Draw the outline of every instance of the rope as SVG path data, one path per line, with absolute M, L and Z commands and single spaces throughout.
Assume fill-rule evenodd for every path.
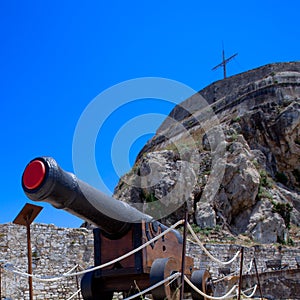
M 257 289 L 257 285 L 255 285 L 255 286 L 248 289 L 244 291 L 242 291 L 243 296 L 247 298 L 252 298 L 254 295 Z M 253 292 L 249 295 L 247 295 L 243 292 L 246 292 L 250 290 L 252 290 L 253 288 Z
M 78 263 L 77 265 L 76 265 L 67 272 L 64 274 L 69 274 L 70 273 L 79 267 L 80 267 Z
M 214 280 L 214 283 L 217 283 L 222 281 L 237 274 L 237 271 L 235 271 L 221 278 Z M 253 264 L 253 258 L 250 262 L 248 269 L 246 269 L 246 273 L 249 273 L 251 271 Z
M 14 269 L 18 271 L 19 272 L 23 273 L 23 271 L 17 267 L 16 267 L 11 264 L 8 264 L 4 266 L 4 270 L 13 272 L 12 268 L 13 269 Z M 68 274 L 75 270 L 77 268 L 81 268 L 80 265 L 77 264 L 68 271 L 63 274 Z M 28 274 L 29 275 L 28 273 L 24 273 L 24 274 Z
M 168 233 L 180 225 L 184 223 L 184 220 L 181 220 L 176 223 L 155 237 L 142 245 L 139 247 L 111 261 L 95 267 L 82 271 L 81 271 L 74 273 L 65 273 L 60 276 L 48 278 L 43 278 L 40 276 L 38 276 L 24 272 L 18 271 L 13 265 L 12 267 L 16 270 L 8 270 L 10 271 L 21 276 L 26 277 L 31 277 L 36 280 L 38 281 L 47 282 L 51 282 L 60 280 L 66 277 L 79 276 L 89 272 L 95 271 L 104 268 L 124 259 L 128 257 L 141 250 Z
M 14 266 L 11 264 L 10 264 L 4 269 L 7 271 L 9 271 L 16 274 L 20 275 L 24 277 L 31 277 L 35 278 L 35 276 L 24 272 L 18 268 Z M 73 271 L 78 267 L 82 268 L 77 264 L 68 271 L 63 274 L 69 274 Z M 42 278 L 44 279 L 39 281 L 48 281 L 49 278 Z M 49 276 L 50 278 L 51 280 L 51 276 Z M 45 275 L 44 277 L 46 277 Z M 16 270 L 13 270 L 14 269 Z
M 190 224 L 188 222 L 187 224 L 188 228 L 190 232 L 196 241 L 197 243 L 200 247 L 205 253 L 208 256 L 214 261 L 220 264 L 221 264 L 225 265 L 230 264 L 236 259 L 237 259 L 238 255 L 240 254 L 240 250 L 237 251 L 237 252 L 232 259 L 226 262 L 223 262 L 216 258 L 211 254 L 210 253 L 204 246 L 193 230 Z
M 221 297 L 215 297 L 207 295 L 200 290 L 185 276 L 185 281 L 197 292 L 204 297 L 208 299 L 216 300 L 220 300 L 224 299 L 231 298 L 235 295 L 231 294 L 236 290 L 238 286 L 236 285 L 234 285 L 228 293 Z
M 232 276 L 237 274 L 238 271 L 235 271 L 221 278 L 214 280 L 212 281 L 215 283 L 221 282 L 222 281 L 229 277 L 233 277 Z
M 147 293 L 161 285 L 168 281 L 173 280 L 177 278 L 182 274 L 178 272 L 174 274 L 150 287 L 134 295 L 124 299 L 122 300 L 129 300 L 134 299 L 138 297 L 143 295 L 143 294 Z
M 144 290 L 140 292 L 129 297 L 122 299 L 125 300 L 131 300 L 139 297 L 147 293 L 161 285 L 169 281 L 169 284 L 181 275 L 181 274 L 182 273 L 178 272 L 176 273 Z M 228 293 L 221 297 L 213 297 L 208 295 L 204 293 L 195 286 L 192 283 L 185 275 L 185 280 L 193 289 L 204 297 L 214 300 L 220 300 L 230 298 L 233 296 L 232 294 L 237 287 L 237 285 L 234 285 Z M 251 298 L 255 293 L 257 288 L 257 284 L 252 288 L 250 288 L 244 291 L 242 291 L 242 294 L 247 298 Z M 252 293 L 249 296 L 244 293 L 252 289 L 254 289 Z M 70 298 L 66 300 L 68 300 L 72 299 L 75 295 L 75 294 Z M 80 292 L 80 290 L 76 292 L 76 294 Z
M 81 292 L 81 289 L 80 289 L 76 292 L 72 295 L 72 296 L 67 299 L 67 300 L 71 300 L 72 299 Z
M 249 267 L 246 271 L 246 273 L 249 273 L 251 271 L 253 264 L 253 259 L 254 261 L 253 257 L 252 260 L 250 262 Z

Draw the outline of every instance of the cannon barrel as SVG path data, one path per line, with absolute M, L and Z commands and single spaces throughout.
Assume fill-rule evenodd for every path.
M 41 201 L 48 202 L 56 208 L 62 209 L 91 223 L 103 230 L 110 239 L 116 239 L 125 235 L 131 227 L 132 223 L 136 223 L 144 221 L 149 222 L 154 219 L 143 213 L 124 202 L 115 199 L 103 193 L 77 178 L 74 174 L 67 172 L 60 168 L 56 161 L 50 157 L 38 157 L 29 162 L 24 171 L 22 177 L 22 186 L 24 191 L 28 198 L 34 201 Z

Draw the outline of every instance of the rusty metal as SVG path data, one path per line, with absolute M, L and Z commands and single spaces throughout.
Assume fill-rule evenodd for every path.
M 30 204 L 27 203 L 19 213 L 13 222 L 15 224 L 19 225 L 26 226 L 27 236 L 27 244 L 28 266 L 28 274 L 32 275 L 32 256 L 31 241 L 31 237 L 30 226 L 31 224 L 42 209 L 42 207 Z M 33 300 L 33 286 L 32 277 L 30 276 L 28 277 L 29 291 L 29 296 L 30 300 Z
M 259 290 L 260 294 L 260 298 L 263 299 L 262 291 L 260 281 L 259 274 L 257 268 L 256 260 L 257 259 L 253 258 L 254 265 L 257 279 Z
M 0 263 L 0 299 L 2 299 L 2 263 Z
M 242 282 L 243 266 L 244 251 L 244 247 L 242 247 L 241 250 L 240 266 L 239 280 L 238 293 L 238 298 L 236 299 L 240 300 L 241 298 L 241 294 Z
M 226 67 L 229 61 L 230 61 L 239 54 L 237 53 L 236 53 L 228 58 L 226 59 L 224 47 L 224 46 L 223 44 L 222 55 L 222 62 L 214 67 L 214 68 L 211 69 L 214 70 L 215 70 L 219 68 L 219 67 L 223 67 L 223 71 L 224 79 L 228 78 L 227 77 Z
M 183 300 L 184 296 L 184 284 L 185 266 L 186 247 L 187 231 L 188 215 L 188 211 L 187 204 L 185 201 L 184 208 L 184 223 L 183 242 L 182 249 L 181 268 L 181 277 L 180 296 L 180 300 Z
M 151 267 L 150 276 L 150 284 L 153 285 L 165 279 L 171 275 L 179 269 L 179 265 L 177 260 L 173 258 L 157 258 L 153 263 Z M 180 300 L 180 293 L 177 281 L 173 281 L 171 284 L 167 282 L 165 284 L 161 285 L 156 288 L 152 290 L 152 296 L 154 300 L 166 300 L 164 299 L 173 300 Z
M 16 217 L 13 222 L 14 224 L 21 225 L 26 227 L 28 222 L 29 224 L 31 224 L 43 208 L 43 207 L 27 203 L 25 205 Z
M 32 257 L 31 240 L 30 225 L 29 221 L 26 222 L 27 238 L 27 243 L 28 261 L 28 274 L 32 275 Z M 30 300 L 33 300 L 33 286 L 32 277 L 30 276 L 28 277 L 29 287 L 29 292 Z
M 76 282 L 77 292 L 80 288 L 79 283 L 79 280 L 78 275 L 75 276 Z M 76 297 L 80 300 L 81 299 L 80 294 L 81 293 L 78 293 L 78 297 Z M 75 270 L 76 270 L 76 274 L 79 270 L 78 265 Z
M 201 269 L 203 270 L 197 270 L 193 271 L 191 278 L 191 282 L 200 290 L 204 293 L 209 296 L 213 296 L 214 293 L 213 288 L 213 284 L 212 279 L 210 274 L 207 270 Z M 210 299 L 204 297 L 193 289 L 191 291 L 191 295 L 193 300 L 201 300 L 206 299 L 204 300 Z

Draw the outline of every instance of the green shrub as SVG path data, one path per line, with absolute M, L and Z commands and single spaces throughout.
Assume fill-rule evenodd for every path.
M 232 123 L 235 123 L 240 121 L 241 120 L 240 116 L 238 116 L 232 119 Z
M 288 203 L 281 203 L 273 201 L 272 203 L 273 205 L 273 212 L 275 212 L 279 214 L 283 219 L 285 223 L 287 229 L 290 229 L 290 222 L 291 212 L 293 209 L 293 207 Z
M 273 183 L 271 178 L 269 177 L 267 172 L 265 171 L 267 170 L 262 169 L 259 171 L 260 177 L 260 186 L 268 188 L 272 188 L 273 187 Z
M 260 185 L 258 189 L 258 193 L 257 197 L 260 199 L 265 198 L 272 200 L 273 198 L 270 192 L 264 188 L 264 187 Z
M 154 193 L 152 192 L 148 193 L 150 192 L 144 192 L 146 191 L 142 190 L 141 198 L 147 203 L 152 203 L 157 201 L 158 199 L 156 198 Z

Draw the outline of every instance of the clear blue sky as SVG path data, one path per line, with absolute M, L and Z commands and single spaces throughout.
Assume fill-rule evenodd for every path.
M 283 61 L 295 61 L 300 59 L 300 29 L 299 22 L 300 0 L 277 1 L 200 1 L 155 0 L 123 1 L 18 1 L 0 1 L 0 83 L 1 99 L 0 196 L 0 223 L 11 222 L 28 200 L 23 193 L 20 182 L 23 169 L 32 158 L 42 155 L 53 156 L 65 170 L 73 171 L 72 158 L 72 141 L 77 122 L 86 106 L 101 92 L 125 80 L 148 76 L 162 77 L 176 80 L 198 90 L 213 82 L 222 78 L 222 70 L 210 71 L 220 61 L 223 40 L 227 56 L 239 52 L 238 56 L 228 66 L 228 75 L 233 75 L 269 63 Z M 36 221 L 63 226 L 79 226 L 83 221 L 41 203 L 44 209 Z M 129 118 L 144 113 L 168 113 L 172 107 L 155 103 L 151 105 L 137 105 L 123 110 L 121 115 Z M 105 160 L 101 166 L 105 182 L 112 190 L 118 180 L 111 163 Z M 110 154 L 110 146 L 104 147 L 105 141 L 115 134 L 115 128 L 108 126 L 96 147 L 102 149 L 101 156 Z M 134 144 L 130 152 L 131 163 L 144 142 L 145 138 Z M 115 120 L 120 120 L 120 114 Z

